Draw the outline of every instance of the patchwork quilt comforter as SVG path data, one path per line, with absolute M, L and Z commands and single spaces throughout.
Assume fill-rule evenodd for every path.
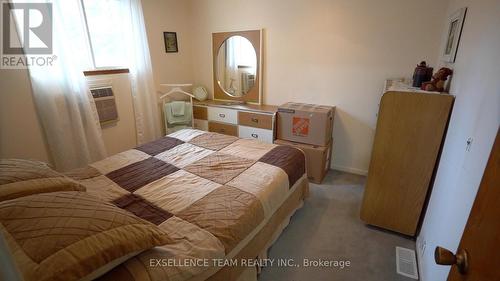
M 169 233 L 173 242 L 144 252 L 124 264 L 126 272 L 118 273 L 122 279 L 151 280 L 186 280 L 208 269 L 202 264 L 190 264 L 184 261 L 203 259 L 224 259 L 260 224 L 273 215 L 290 193 L 291 187 L 305 174 L 305 159 L 302 152 L 289 146 L 281 146 L 196 130 L 186 129 L 171 134 L 158 140 L 118 154 L 92 164 L 86 168 L 72 172 L 68 175 L 85 185 L 88 192 L 157 225 Z

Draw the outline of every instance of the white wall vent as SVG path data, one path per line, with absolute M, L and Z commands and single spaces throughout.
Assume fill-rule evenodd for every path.
M 396 259 L 397 273 L 404 276 L 414 279 L 418 280 L 418 275 L 416 259 L 415 251 L 410 249 L 400 247 L 396 247 Z
M 98 87 L 90 89 L 92 95 L 94 99 L 98 114 L 101 125 L 117 122 L 118 120 L 118 115 L 115 98 L 112 87 Z

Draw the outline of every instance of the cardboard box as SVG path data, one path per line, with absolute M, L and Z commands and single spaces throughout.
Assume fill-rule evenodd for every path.
M 290 103 L 290 102 L 278 107 L 278 112 L 277 139 L 322 146 L 327 146 L 332 136 L 334 111 L 336 107 L 297 103 Z
M 309 181 L 319 184 L 321 183 L 329 169 L 331 164 L 331 154 L 333 141 L 330 137 L 330 140 L 327 146 L 321 146 L 299 143 L 282 140 L 279 139 L 275 140 L 275 144 L 288 145 L 298 148 L 302 150 L 305 154 L 306 158 L 306 168 L 307 174 Z

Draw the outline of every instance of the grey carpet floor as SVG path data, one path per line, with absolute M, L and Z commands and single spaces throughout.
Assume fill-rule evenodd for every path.
M 309 280 L 375 281 L 406 281 L 415 280 L 396 274 L 395 253 L 395 247 L 398 246 L 415 249 L 415 242 L 402 236 L 386 231 L 367 226 L 359 219 L 359 213 L 366 177 L 334 171 L 330 171 L 322 185 L 310 184 L 310 197 L 306 200 L 304 206 L 293 216 L 289 225 L 269 251 L 269 258 L 276 261 L 275 265 L 265 267 L 259 277 L 260 281 L 292 280 L 296 281 Z M 321 259 L 350 261 L 350 266 L 343 269 L 336 267 L 303 267 L 304 259 L 314 260 Z M 301 266 L 284 267 L 276 265 L 278 259 L 293 259 L 294 263 Z

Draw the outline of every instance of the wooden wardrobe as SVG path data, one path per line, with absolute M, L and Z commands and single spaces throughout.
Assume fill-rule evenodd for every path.
M 373 148 L 366 186 L 361 211 L 361 219 L 368 224 L 398 232 L 410 236 L 415 236 L 434 172 L 437 167 L 438 158 L 454 101 L 454 96 L 442 93 L 398 91 L 388 91 L 383 95 L 381 100 Z

